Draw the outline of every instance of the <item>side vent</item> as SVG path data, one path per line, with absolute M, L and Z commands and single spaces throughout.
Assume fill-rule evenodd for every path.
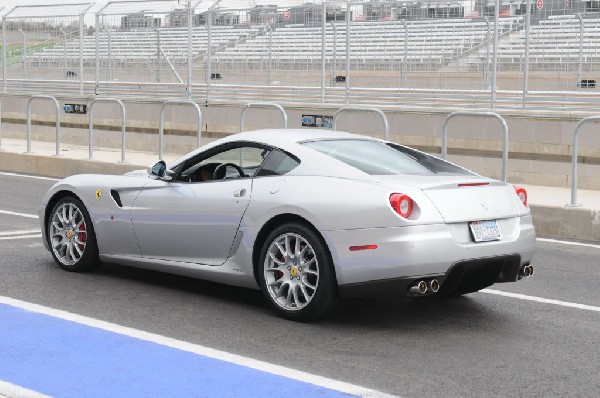
M 111 190 L 110 193 L 112 197 L 115 202 L 119 207 L 123 207 L 122 204 L 121 199 L 119 193 L 115 190 Z

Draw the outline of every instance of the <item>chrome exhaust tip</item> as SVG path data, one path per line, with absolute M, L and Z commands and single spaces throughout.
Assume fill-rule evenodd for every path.
M 439 291 L 440 285 L 438 280 L 436 279 L 434 279 L 430 281 L 430 285 L 429 286 L 430 288 L 433 293 L 437 293 Z
M 530 277 L 531 275 L 531 267 L 528 265 L 524 267 L 524 273 L 525 277 Z
M 521 270 L 520 273 L 521 277 L 530 277 L 532 274 L 533 276 L 533 267 L 529 265 L 525 265 Z
M 422 295 L 426 293 L 428 288 L 427 283 L 424 281 L 419 281 L 416 285 L 412 286 L 409 291 L 413 294 L 420 294 Z

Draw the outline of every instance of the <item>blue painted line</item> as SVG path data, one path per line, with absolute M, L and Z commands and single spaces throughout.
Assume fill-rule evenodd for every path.
M 267 396 L 322 397 L 348 397 L 355 396 L 307 383 L 280 376 L 127 336 L 3 304 L 0 304 L 0 379 L 25 388 L 56 397 L 212 397 L 263 397 Z

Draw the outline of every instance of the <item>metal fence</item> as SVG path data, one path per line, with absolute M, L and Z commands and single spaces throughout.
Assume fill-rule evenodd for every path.
M 28 90 L 112 95 L 157 93 L 172 96 L 190 96 L 198 100 L 274 100 L 280 102 L 379 104 L 417 103 L 429 106 L 437 104 L 466 104 L 483 108 L 548 108 L 555 106 L 597 109 L 599 105 L 595 78 L 600 71 L 600 15 L 595 2 L 531 1 L 496 1 L 495 6 L 487 1 L 411 2 L 321 2 L 250 6 L 250 2 L 151 0 L 114 1 L 91 11 L 91 3 L 21 6 L 6 11 L 2 21 L 2 79 L 4 92 Z

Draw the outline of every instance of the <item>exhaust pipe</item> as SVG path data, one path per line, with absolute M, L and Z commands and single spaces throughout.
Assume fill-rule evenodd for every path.
M 527 265 L 523 267 L 520 273 L 521 276 L 524 277 L 529 277 L 533 275 L 534 271 L 533 272 L 533 268 L 531 265 Z
M 433 293 L 437 293 L 439 291 L 440 285 L 438 280 L 436 279 L 432 279 L 429 286 L 430 288 Z
M 427 288 L 428 290 L 427 283 L 424 281 L 419 281 L 416 285 L 412 286 L 409 291 L 412 294 L 419 294 L 423 295 L 423 294 L 427 293 Z

